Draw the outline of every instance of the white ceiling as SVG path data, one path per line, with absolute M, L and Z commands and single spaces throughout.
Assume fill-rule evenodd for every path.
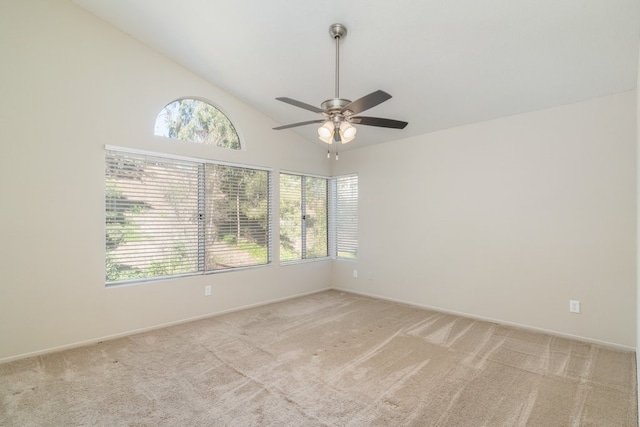
M 404 131 L 360 126 L 356 140 L 343 148 L 355 148 L 462 125 L 575 102 L 636 88 L 640 23 L 640 0 L 341 0 L 178 0 L 74 0 L 77 4 L 162 53 L 273 118 L 276 125 L 316 119 L 322 116 L 275 100 L 284 95 L 319 107 L 322 101 L 334 97 L 335 44 L 328 32 L 329 25 L 340 21 L 349 30 L 340 47 L 340 96 L 353 100 L 379 89 L 389 92 L 394 98 L 362 114 L 409 121 Z M 319 145 L 315 125 L 288 130 L 266 132 L 296 132 Z

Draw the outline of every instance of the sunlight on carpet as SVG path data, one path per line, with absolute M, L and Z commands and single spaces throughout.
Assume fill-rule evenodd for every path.
M 65 426 L 88 425 L 183 426 L 195 425 L 252 426 L 569 426 L 574 425 L 637 426 L 635 353 L 336 291 L 330 291 L 74 349 L 0 365 L 0 426 Z

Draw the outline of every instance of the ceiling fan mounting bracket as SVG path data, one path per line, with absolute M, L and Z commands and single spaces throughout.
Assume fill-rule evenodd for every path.
M 342 38 L 346 37 L 347 33 L 347 30 L 345 26 L 339 23 L 338 23 L 331 25 L 329 28 L 329 32 L 333 39 L 334 38 Z

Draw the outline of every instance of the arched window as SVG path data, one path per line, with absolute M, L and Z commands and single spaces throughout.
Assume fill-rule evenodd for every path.
M 155 135 L 233 149 L 241 149 L 239 137 L 232 123 L 222 112 L 212 105 L 206 102 L 190 98 L 184 98 L 172 102 L 163 108 L 157 117 L 155 125 Z

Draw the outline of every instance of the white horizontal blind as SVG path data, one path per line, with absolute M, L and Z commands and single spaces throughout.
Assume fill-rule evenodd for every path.
M 358 175 L 350 175 L 335 178 L 335 226 L 336 254 L 337 258 L 356 259 L 358 250 Z
M 328 229 L 328 209 L 327 205 L 328 199 L 328 179 L 324 178 L 291 174 L 280 173 L 280 261 L 291 261 L 315 258 L 328 257 L 327 233 Z
M 205 170 L 205 214 L 206 222 L 205 229 L 206 239 L 205 248 L 206 258 L 205 265 L 207 270 L 216 270 L 265 264 L 269 263 L 269 175 L 267 171 L 212 164 L 207 164 Z
M 302 177 L 297 175 L 280 173 L 280 261 L 292 261 L 302 259 L 302 249 L 303 245 L 302 222 L 303 211 L 302 196 Z
M 164 276 L 198 272 L 197 250 L 198 246 L 198 165 L 191 162 L 107 152 L 106 166 L 106 282 Z
M 305 241 L 306 245 L 305 250 L 305 258 L 309 259 L 314 258 L 328 257 L 328 190 L 328 179 L 305 176 L 303 177 L 304 189 L 304 223 Z
M 215 270 L 266 264 L 270 261 L 269 215 L 270 211 L 269 171 L 248 168 L 108 150 L 106 154 L 106 213 L 106 280 L 108 284 L 131 280 L 190 274 Z

